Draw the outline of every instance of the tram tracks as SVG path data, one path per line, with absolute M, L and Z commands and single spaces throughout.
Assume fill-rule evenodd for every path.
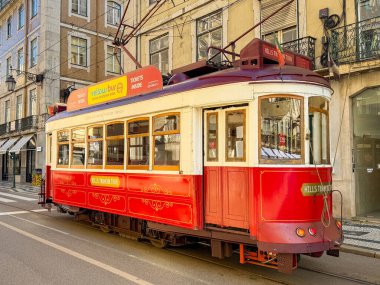
M 238 271 L 242 272 L 250 278 L 253 279 L 261 278 L 266 280 L 280 284 L 290 285 L 295 283 L 280 277 L 267 276 L 266 274 L 262 274 L 250 271 L 243 268 L 238 268 L 237 264 L 226 264 L 221 261 L 216 259 L 212 259 L 200 256 L 190 253 L 185 250 L 179 250 L 174 247 L 169 247 L 164 249 L 165 250 L 173 253 L 191 258 L 231 270 Z M 352 277 L 316 269 L 309 268 L 304 266 L 299 266 L 297 270 L 301 270 L 309 272 L 316 274 L 320 274 L 334 278 L 338 280 L 342 280 L 353 284 L 376 285 L 380 285 L 380 282 L 377 283 Z M 55 219 L 56 217 L 48 214 L 48 212 L 37 212 L 28 208 L 14 205 L 10 205 L 9 203 L 0 202 L 0 205 L 4 205 L 11 208 L 35 214 Z M 149 241 L 143 241 L 141 242 L 152 246 Z M 205 246 L 203 243 L 200 245 Z

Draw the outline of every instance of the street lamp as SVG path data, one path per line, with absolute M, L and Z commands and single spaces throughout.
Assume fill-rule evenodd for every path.
M 18 72 L 18 74 L 22 73 L 28 76 L 28 80 L 30 80 L 37 84 L 42 83 L 44 79 L 44 75 L 42 74 L 35 74 L 28 72 L 20 70 L 12 69 L 12 67 L 10 67 L 9 71 L 14 71 Z M 7 78 L 5 82 L 7 84 L 7 88 L 9 92 L 13 92 L 15 90 L 16 82 L 11 73 Z
M 16 82 L 13 76 L 11 75 L 9 75 L 6 80 L 5 83 L 7 84 L 7 88 L 9 92 L 13 92 L 15 89 Z

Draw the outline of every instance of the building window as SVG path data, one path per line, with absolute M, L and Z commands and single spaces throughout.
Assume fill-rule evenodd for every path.
M 24 5 L 21 5 L 18 11 L 18 29 L 22 29 L 20 28 L 24 27 L 25 21 L 25 12 Z
M 121 5 L 113 1 L 107 1 L 107 24 L 116 26 L 120 23 L 121 13 Z
M 76 14 L 82 16 L 87 17 L 87 0 L 72 0 L 72 8 L 71 10 L 73 14 Z
M 28 109 L 28 116 L 33 116 L 37 115 L 37 100 L 36 89 L 33 89 L 29 91 Z
M 120 74 L 120 70 L 121 70 L 120 66 L 121 60 L 121 51 L 119 48 L 115 48 L 112 46 L 107 46 L 107 53 L 106 64 L 107 72 L 113 73 Z M 116 50 L 116 55 L 115 53 Z
M 103 164 L 103 126 L 92 126 L 94 127 L 89 127 L 87 133 L 88 151 L 88 155 L 87 164 L 88 168 L 102 168 Z
M 71 141 L 71 148 L 72 152 L 71 161 L 71 166 L 78 167 L 84 167 L 85 161 L 85 130 L 82 128 L 78 129 L 76 129 L 72 130 Z
M 37 63 L 38 51 L 37 42 L 37 38 L 36 38 L 31 41 L 31 45 L 30 62 L 30 66 L 32 67 L 36 65 Z
M 5 123 L 11 122 L 10 121 L 10 100 L 6 100 L 8 101 L 5 101 Z
M 69 163 L 69 133 L 71 133 L 67 130 L 63 130 L 63 131 L 58 132 L 57 141 L 58 139 L 58 155 L 57 166 L 64 167 L 68 167 Z
M 149 121 L 148 117 L 143 119 L 135 119 L 128 122 L 128 131 L 127 138 L 128 146 L 127 144 L 128 149 L 127 154 L 128 152 L 128 168 L 143 169 L 148 169 L 149 165 Z
M 266 35 L 263 36 L 264 40 L 269 42 L 273 44 L 276 44 L 276 38 L 278 39 L 279 43 L 285 43 L 290 42 L 297 39 L 297 30 L 295 26 L 293 27 L 281 30 L 276 31 Z
M 9 17 L 7 21 L 7 36 L 9 39 L 12 35 L 12 17 Z
M 197 60 L 210 58 L 219 52 L 213 48 L 208 51 L 208 46 L 213 46 L 221 48 L 222 46 L 222 13 L 220 10 L 219 12 L 212 14 L 197 20 Z M 212 60 L 216 62 L 221 62 L 221 54 L 220 54 Z
M 169 72 L 169 43 L 168 36 L 167 34 L 165 35 L 155 39 L 151 40 L 149 44 L 150 48 L 150 64 L 155 66 L 160 70 L 162 74 L 168 74 Z
M 87 67 L 87 40 L 79 37 L 72 36 L 71 39 L 71 64 Z
M 31 3 L 31 18 L 35 17 L 37 15 L 38 11 L 38 0 L 32 0 Z
M 16 120 L 18 120 L 22 118 L 22 106 L 23 108 L 22 104 L 23 102 L 22 98 L 22 95 L 18 95 L 16 98 Z
M 180 117 L 179 113 L 172 113 L 170 114 L 165 114 L 159 115 L 153 118 L 153 125 L 154 157 L 154 162 L 153 169 L 174 170 L 179 170 L 180 156 Z
M 380 16 L 380 5 L 379 1 L 358 0 L 357 0 L 357 7 L 358 21 L 361 21 L 370 19 L 375 18 Z
M 12 65 L 11 61 L 11 57 L 8 57 L 6 60 L 6 77 L 8 77 L 11 73 L 11 65 Z
M 114 123 L 106 125 L 106 167 L 111 168 L 122 169 L 124 164 L 124 123 L 118 122 L 119 123 Z
M 286 43 L 297 39 L 297 1 L 293 1 L 292 3 L 287 6 L 271 17 L 261 25 L 261 31 L 263 39 L 272 43 L 275 43 L 275 39 L 277 36 L 279 43 Z M 266 18 L 276 11 L 288 2 L 287 0 L 279 0 L 275 1 L 271 0 L 261 0 L 261 18 L 262 20 Z
M 24 62 L 24 53 L 23 48 L 22 48 L 18 50 L 17 55 L 17 74 L 21 74 L 25 69 Z

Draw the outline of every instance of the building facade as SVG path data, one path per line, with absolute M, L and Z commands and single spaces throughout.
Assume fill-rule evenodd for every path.
M 112 46 L 113 36 L 116 32 L 123 8 L 124 1 L 84 0 L 61 1 L 57 0 L 2 0 L 0 4 L 0 162 L 2 180 L 14 180 L 18 182 L 31 182 L 35 174 L 44 173 L 46 142 L 44 127 L 45 122 L 48 117 L 48 107 L 58 102 L 65 103 L 70 92 L 80 87 L 112 77 L 122 72 L 123 57 L 120 50 Z M 8 90 L 6 80 L 11 76 L 17 81 L 14 90 Z
M 343 202 L 343 216 L 347 218 L 356 217 L 367 219 L 380 218 L 380 121 L 380 70 L 380 0 L 311 1 L 295 0 L 285 8 L 236 43 L 235 49 L 236 53 L 255 36 L 273 42 L 277 39 L 287 49 L 307 55 L 313 59 L 315 71 L 329 78 L 335 93 L 330 104 L 330 161 L 333 166 L 333 188 L 341 191 L 343 199 L 334 194 L 334 209 L 336 217 L 340 215 L 340 206 Z M 178 1 L 167 1 L 140 30 L 130 48 L 142 66 L 151 64 L 157 66 L 163 74 L 171 73 L 173 69 L 204 59 L 211 59 L 217 52 L 208 46 L 224 47 L 259 22 L 290 1 L 288 0 L 227 0 Z M 131 1 L 133 19 L 142 19 L 156 4 L 156 0 Z M 212 60 L 222 63 L 231 58 L 219 55 Z M 134 63 L 126 58 L 127 70 L 135 69 Z

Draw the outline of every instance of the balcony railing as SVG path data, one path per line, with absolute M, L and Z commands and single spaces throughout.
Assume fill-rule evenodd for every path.
M 331 38 L 332 56 L 336 64 L 350 63 L 373 59 L 380 57 L 380 17 L 376 17 L 371 19 L 359 22 L 335 29 L 331 31 Z
M 0 12 L 8 3 L 9 5 L 10 0 L 0 0 Z
M 288 42 L 282 44 L 283 48 L 300 54 L 311 58 L 313 63 L 313 68 L 315 65 L 315 43 L 316 39 L 312 37 L 308 36 L 303 38 L 298 39 Z
M 30 116 L 17 120 L 13 121 L 0 125 L 0 136 L 9 133 L 19 132 L 32 129 L 33 128 L 37 128 L 38 126 L 38 116 Z

